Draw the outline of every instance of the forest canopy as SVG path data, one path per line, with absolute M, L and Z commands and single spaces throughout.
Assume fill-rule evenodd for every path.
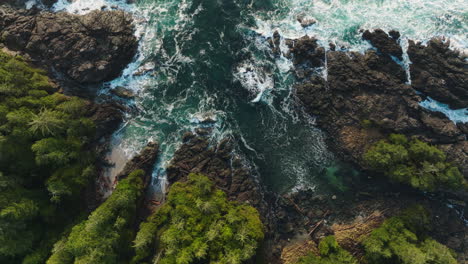
M 165 204 L 142 224 L 135 240 L 136 255 L 132 263 L 151 263 L 152 258 L 159 256 L 159 263 L 163 264 L 174 263 L 218 263 L 237 264 L 249 259 L 254 255 L 259 243 L 263 238 L 263 226 L 260 220 L 259 213 L 251 206 L 228 201 L 224 192 L 215 188 L 212 182 L 205 176 L 197 174 L 190 174 L 187 181 L 175 183 L 171 187 Z
M 420 190 L 427 191 L 434 191 L 440 188 L 458 189 L 467 186 L 463 176 L 457 167 L 447 161 L 446 154 L 441 150 L 417 139 L 408 140 L 406 136 L 398 134 L 391 134 L 387 140 L 382 140 L 378 142 L 365 153 L 364 159 L 370 168 L 383 174 L 391 179 L 392 181 L 406 184 Z
M 80 210 L 77 197 L 90 180 L 95 177 L 94 162 L 94 154 L 88 146 L 95 134 L 95 125 L 85 114 L 87 101 L 57 93 L 44 71 L 29 66 L 20 56 L 13 57 L 0 51 L 0 263 L 20 263 L 24 258 L 24 263 L 43 263 L 48 253 L 47 247 L 51 246 L 63 228 L 79 214 Z
M 144 170 L 136 170 L 119 182 L 116 188 L 109 198 L 90 215 L 88 219 L 73 227 L 69 236 L 64 238 L 55 244 L 52 255 L 47 262 L 47 264 L 57 264 L 90 263 L 108 264 L 127 263 L 132 253 L 131 246 L 131 242 L 134 236 L 134 227 L 138 202 L 144 190 L 143 180 L 144 174 Z

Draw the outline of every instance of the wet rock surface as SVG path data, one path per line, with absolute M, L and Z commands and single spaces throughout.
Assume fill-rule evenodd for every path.
M 419 42 L 409 41 L 408 54 L 412 63 L 410 67 L 413 88 L 436 100 L 447 104 L 454 109 L 468 107 L 468 59 L 466 55 L 463 55 L 456 51 L 450 49 L 450 41 L 438 38 L 434 38 L 425 45 Z
M 229 199 L 244 203 L 248 203 L 253 206 L 259 209 L 263 209 L 262 200 L 263 200 L 259 185 L 254 178 L 245 162 L 240 157 L 235 154 L 233 142 L 229 137 L 218 142 L 211 142 L 209 136 L 209 132 L 205 130 L 199 130 L 198 133 L 187 132 L 183 137 L 183 143 L 175 153 L 170 165 L 167 169 L 167 176 L 170 183 L 173 183 L 177 181 L 184 180 L 189 173 L 201 173 L 213 180 L 217 187 L 224 191 L 227 195 Z
M 122 122 L 124 118 L 124 113 L 126 110 L 123 106 L 117 103 L 111 102 L 106 103 L 98 104 L 93 104 L 88 110 L 91 120 L 95 123 L 96 127 L 96 139 L 99 140 L 103 138 L 108 138 L 118 129 Z
M 134 35 L 134 29 L 131 16 L 121 11 L 95 11 L 81 16 L 62 12 L 53 13 L 36 9 L 26 10 L 17 10 L 4 6 L 0 6 L 0 34 L 2 42 L 8 49 L 22 52 L 28 55 L 36 64 L 49 67 L 51 72 L 55 72 L 58 78 L 69 79 L 80 84 L 86 84 L 97 83 L 110 80 L 118 76 L 135 55 L 137 48 L 137 41 Z
M 143 170 L 145 173 L 144 182 L 144 186 L 148 186 L 150 182 L 155 162 L 158 156 L 159 150 L 159 144 L 156 142 L 149 142 L 145 148 L 137 155 L 133 157 L 130 161 L 128 161 L 123 169 L 116 177 L 117 181 L 125 178 L 131 173 L 136 170 Z
M 416 137 L 437 146 L 445 151 L 449 159 L 458 165 L 464 175 L 468 178 L 468 144 L 466 140 L 466 123 L 455 124 L 441 113 L 429 111 L 418 104 L 424 99 L 425 94 L 450 105 L 466 105 L 462 88 L 466 89 L 466 65 L 461 62 L 465 59 L 459 53 L 449 50 L 447 44 L 436 39 L 429 42 L 427 47 L 410 41 L 409 56 L 414 60 L 411 70 L 412 85 L 406 83 L 407 77 L 404 70 L 392 57 L 400 59 L 402 55 L 398 42 L 399 34 L 395 32 L 386 33 L 380 30 L 364 32 L 363 38 L 368 40 L 375 48 L 364 53 L 333 51 L 324 52 L 315 39 L 306 37 L 288 42 L 293 59 L 297 80 L 296 95 L 308 113 L 316 117 L 317 125 L 327 132 L 329 146 L 343 159 L 365 170 L 366 166 L 362 159 L 363 155 L 370 146 L 379 140 L 386 138 L 391 133 L 399 133 Z M 339 233 L 339 227 L 355 225 L 356 219 L 371 219 L 375 210 L 382 214 L 374 221 L 381 221 L 396 214 L 404 207 L 414 203 L 422 204 L 431 211 L 433 225 L 432 236 L 457 252 L 460 263 L 465 263 L 468 250 L 468 228 L 459 213 L 466 209 L 467 192 L 449 193 L 457 199 L 456 211 L 446 206 L 447 197 L 433 198 L 416 193 L 401 193 L 401 189 L 385 192 L 377 191 L 373 188 L 361 186 L 356 189 L 357 196 L 345 198 L 338 196 L 337 200 L 316 194 L 312 191 L 302 191 L 290 194 L 280 200 L 276 215 L 278 219 L 278 232 L 284 232 L 277 244 L 281 247 L 292 244 L 285 237 L 292 241 L 298 240 L 302 243 L 311 239 L 316 243 L 324 236 Z M 325 55 L 327 70 L 326 76 L 321 71 L 325 64 Z M 422 86 L 428 86 L 428 90 L 422 90 Z M 356 251 L 351 246 L 347 250 Z M 437 97 L 437 93 L 445 95 Z M 301 244 L 295 248 L 301 249 Z
M 296 74 L 299 79 L 299 83 L 296 87 L 296 94 L 308 113 L 317 117 L 317 125 L 328 132 L 330 145 L 341 157 L 362 167 L 366 167 L 362 160 L 362 156 L 371 145 L 391 133 L 400 133 L 409 136 L 415 136 L 425 141 L 451 150 L 449 158 L 458 165 L 468 178 L 466 133 L 462 124 L 457 125 L 441 113 L 429 111 L 418 104 L 424 99 L 416 92 L 413 86 L 406 84 L 406 75 L 404 69 L 389 56 L 381 51 L 368 50 L 364 54 L 353 52 L 330 51 L 326 53 L 327 59 L 327 80 L 310 68 L 310 65 L 319 65 L 318 61 L 323 60 L 322 53 L 317 46 L 316 40 L 309 38 L 304 38 L 294 41 L 290 51 L 294 57 Z M 385 33 L 371 36 L 373 43 L 387 43 L 391 37 Z M 379 36 L 384 39 L 379 42 L 375 39 Z
M 362 35 L 363 39 L 367 40 L 381 53 L 396 57 L 401 61 L 403 53 L 401 46 L 397 43 L 400 37 L 400 33 L 396 31 L 390 31 L 388 34 L 384 31 L 380 29 L 377 29 L 373 31 L 366 30 Z

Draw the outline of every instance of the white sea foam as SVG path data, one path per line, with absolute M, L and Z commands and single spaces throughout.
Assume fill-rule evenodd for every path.
M 124 9 L 128 11 L 134 10 L 133 9 L 131 4 L 127 4 L 125 0 L 92 0 L 94 1 L 86 0 L 75 0 L 70 2 L 69 0 L 59 0 L 53 5 L 52 10 L 57 11 L 65 11 L 70 13 L 79 14 L 85 14 L 90 12 L 94 10 L 100 10 L 105 8 L 110 9 L 115 8 Z
M 446 115 L 449 119 L 456 123 L 468 123 L 468 108 L 458 109 L 456 110 L 450 109 L 448 105 L 437 101 L 429 97 L 426 100 L 420 103 L 421 106 L 426 108 L 432 111 L 436 111 L 441 112 Z
M 274 88 L 274 83 L 272 75 L 267 72 L 267 70 L 258 65 L 251 61 L 245 61 L 237 67 L 234 77 L 251 93 L 255 95 L 255 97 L 251 102 L 255 103 L 260 101 L 264 97 L 266 96 L 266 93 Z
M 425 41 L 435 36 L 445 36 L 451 38 L 451 45 L 455 48 L 466 50 L 468 46 L 466 34 L 468 30 L 468 23 L 466 16 L 468 9 L 468 4 L 466 0 L 363 0 L 317 0 L 313 1 L 307 0 L 276 0 L 275 10 L 267 14 L 258 14 L 256 18 L 257 26 L 252 29 L 266 37 L 271 37 L 274 31 L 278 30 L 281 35 L 288 38 L 296 38 L 306 35 L 315 36 L 326 48 L 331 41 L 339 46 L 345 46 L 351 50 L 364 51 L 369 47 L 366 41 L 361 40 L 360 29 L 373 29 L 380 28 L 384 30 L 398 30 L 404 38 Z M 304 15 L 310 16 L 317 22 L 313 25 L 304 29 L 296 19 Z

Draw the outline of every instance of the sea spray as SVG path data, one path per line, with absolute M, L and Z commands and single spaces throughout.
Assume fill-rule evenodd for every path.
M 396 0 L 392 1 L 296 0 L 270 0 L 268 6 L 258 6 L 258 0 L 246 5 L 244 1 L 186 0 L 141 0 L 134 4 L 128 4 L 124 1 L 89 1 L 79 0 L 71 4 L 64 0 L 60 0 L 53 8 L 76 13 L 84 13 L 99 9 L 105 4 L 109 10 L 115 6 L 133 14 L 140 43 L 138 55 L 119 78 L 105 85 L 102 98 L 107 96 L 108 90 L 121 86 L 131 89 L 136 93 L 136 98 L 128 103 L 137 110 L 135 114 L 129 115 L 124 127 L 115 134 L 114 152 L 128 159 L 144 147 L 149 139 L 158 141 L 161 145 L 161 153 L 153 175 L 153 181 L 156 191 L 162 192 L 165 184 L 165 168 L 181 143 L 182 133 L 204 127 L 212 129 L 212 142 L 228 136 L 238 140 L 239 154 L 245 156 L 266 185 L 277 191 L 287 191 L 302 188 L 319 188 L 317 179 L 327 167 L 332 166 L 336 159 L 326 146 L 324 134 L 315 127 L 314 117 L 304 113 L 294 99 L 292 62 L 282 54 L 287 52 L 285 38 L 298 38 L 305 35 L 313 36 L 319 39 L 319 44 L 328 49 L 330 41 L 344 50 L 364 51 L 371 47 L 369 43 L 361 39 L 360 29 L 394 29 L 402 32 L 402 39 L 426 40 L 436 35 L 443 35 L 452 38 L 452 47 L 466 48 L 467 21 L 462 19 L 468 8 L 462 0 L 456 0 L 449 5 L 446 0 L 422 1 Z M 279 56 L 272 56 L 267 40 L 277 29 L 281 35 Z M 305 27 L 298 22 L 297 17 L 305 14 L 317 22 Z M 212 122 L 203 122 L 204 117 L 211 115 Z M 407 68 L 410 60 L 404 60 L 403 65 Z M 326 77 L 326 66 L 322 72 Z

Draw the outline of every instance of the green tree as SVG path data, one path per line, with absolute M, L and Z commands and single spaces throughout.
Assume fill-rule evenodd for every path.
M 143 193 L 143 180 L 144 172 L 141 170 L 136 170 L 119 182 L 115 190 L 110 197 L 89 216 L 88 219 L 73 227 L 69 236 L 64 238 L 55 244 L 52 256 L 48 259 L 47 264 L 88 263 L 110 264 L 123 263 L 129 263 L 124 260 L 129 256 L 131 251 L 130 247 L 133 236 L 133 229 L 138 201 Z
M 41 133 L 42 136 L 48 136 L 52 135 L 53 136 L 58 134 L 63 131 L 65 121 L 64 116 L 61 112 L 50 110 L 52 109 L 43 108 L 38 114 L 34 114 L 31 121 L 29 122 L 30 128 L 33 133 Z
M 259 242 L 263 239 L 263 228 L 257 210 L 250 206 L 227 201 L 225 193 L 215 188 L 213 184 L 206 176 L 190 173 L 187 182 L 178 182 L 171 186 L 166 203 L 145 222 L 141 224 L 140 229 L 134 242 L 137 255 L 133 259 L 132 263 L 141 263 L 159 255 L 159 263 L 163 264 L 172 263 L 216 263 L 237 264 L 249 259 L 254 255 Z
M 81 214 L 83 201 L 79 196 L 83 189 L 94 176 L 94 153 L 90 149 L 90 144 L 94 138 L 94 123 L 87 117 L 89 104 L 81 99 L 56 93 L 44 71 L 29 66 L 21 57 L 8 55 L 0 51 L 0 169 L 4 174 L 0 178 L 0 241 L 0 263 L 44 263 L 48 256 L 51 248 L 61 232 Z
M 419 140 L 415 139 L 409 141 L 404 135 L 392 134 L 388 140 L 382 140 L 378 142 L 365 153 L 364 159 L 371 169 L 380 172 L 388 177 L 393 181 L 403 183 L 424 191 L 433 191 L 442 187 L 455 189 L 467 186 L 466 182 L 457 167 L 446 161 L 446 156 L 444 152 L 437 148 Z
M 457 262 L 452 252 L 446 247 L 426 235 L 429 219 L 428 213 L 420 206 L 410 208 L 400 216 L 390 218 L 385 221 L 382 226 L 374 230 L 369 237 L 364 240 L 363 243 L 366 253 L 366 258 L 370 264 L 456 264 Z

